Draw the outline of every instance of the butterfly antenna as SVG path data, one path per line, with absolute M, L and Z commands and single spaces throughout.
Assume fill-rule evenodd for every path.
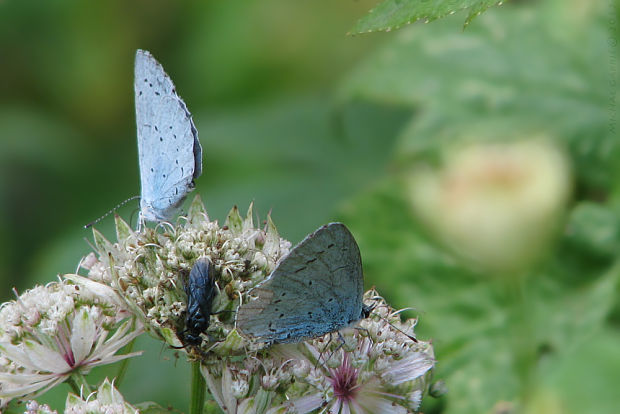
M 415 337 L 399 328 L 392 323 L 386 318 L 385 317 L 385 321 L 393 328 L 414 342 L 418 343 L 418 341 Z M 413 308 L 406 308 L 402 309 L 392 313 L 391 316 L 399 316 L 399 321 L 400 319 L 400 313 L 403 311 L 409 310 L 413 310 Z
M 132 197 L 127 199 L 117 205 L 112 209 L 107 212 L 107 213 L 93 221 L 85 225 L 84 228 L 87 229 L 100 222 L 100 221 L 108 216 L 121 207 L 122 207 L 131 201 L 132 201 L 141 197 L 139 196 L 134 196 Z

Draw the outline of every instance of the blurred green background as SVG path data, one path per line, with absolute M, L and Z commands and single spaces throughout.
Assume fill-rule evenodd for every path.
M 484 13 L 463 30 L 463 14 L 386 33 L 352 36 L 344 35 L 376 2 L 365 0 L 300 2 L 287 0 L 151 1 L 3 0 L 0 4 L 0 272 L 2 301 L 11 299 L 13 285 L 20 291 L 75 270 L 81 257 L 90 251 L 85 225 L 139 190 L 133 94 L 133 60 L 136 48 L 149 49 L 171 76 L 194 117 L 204 151 L 204 172 L 196 186 L 212 218 L 222 221 L 233 204 L 244 210 L 253 199 L 262 220 L 270 210 L 281 235 L 294 243 L 326 221 L 342 220 L 351 228 L 361 247 L 367 287 L 375 286 L 396 308 L 413 307 L 419 319 L 418 337 L 434 341 L 438 363 L 435 377 L 446 381 L 449 392 L 439 399 L 426 398 L 423 411 L 440 413 L 539 412 L 543 413 L 618 412 L 620 375 L 620 315 L 618 279 L 620 272 L 620 147 L 618 139 L 618 2 L 581 0 L 513 1 Z M 151 400 L 186 411 L 189 393 L 189 369 L 184 360 L 147 337 L 137 343 L 148 352 L 133 361 L 121 390 L 130 403 Z M 61 387 L 38 399 L 61 409 L 68 388 Z M 96 227 L 113 240 L 113 218 L 107 218 Z M 135 203 L 118 210 L 126 220 L 137 218 Z M 101 369 L 94 374 L 100 378 L 114 371 Z

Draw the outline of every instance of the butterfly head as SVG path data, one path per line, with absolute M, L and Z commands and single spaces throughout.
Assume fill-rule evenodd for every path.
M 362 304 L 362 310 L 360 319 L 365 319 L 369 317 L 371 313 L 375 308 L 376 307 L 376 303 L 374 303 L 371 305 Z

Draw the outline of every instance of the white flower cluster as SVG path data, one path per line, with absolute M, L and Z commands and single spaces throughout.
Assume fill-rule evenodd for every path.
M 64 414 L 138 414 L 140 411 L 125 401 L 121 394 L 107 378 L 106 378 L 99 387 L 97 391 L 90 394 L 84 398 L 73 394 L 69 394 L 66 401 Z M 29 401 L 26 406 L 27 411 L 23 414 L 57 414 L 57 411 L 51 410 L 49 406 L 45 405 L 41 405 L 35 401 Z
M 227 360 L 213 361 L 202 366 L 202 372 L 217 403 L 227 413 L 260 413 L 271 414 L 292 412 L 301 414 L 323 412 L 327 409 L 331 413 L 372 413 L 403 414 L 417 411 L 430 379 L 430 371 L 435 364 L 432 346 L 428 343 L 415 340 L 413 336 L 414 319 L 403 322 L 373 290 L 365 295 L 366 304 L 374 308 L 370 317 L 362 321 L 357 328 L 346 329 L 339 334 L 330 334 L 299 344 L 273 346 L 241 361 Z
M 115 355 L 117 351 L 142 332 L 111 288 L 88 280 L 89 286 L 76 284 L 67 278 L 44 286 L 38 286 L 25 292 L 15 300 L 2 304 L 0 311 L 0 396 L 3 406 L 14 397 L 39 394 L 64 381 L 74 373 L 86 374 L 95 366 L 112 363 L 137 354 Z
M 231 210 L 223 227 L 208 218 L 198 196 L 193 202 L 185 222 L 176 227 L 163 224 L 154 229 L 145 229 L 139 233 L 133 232 L 127 224 L 116 217 L 118 243 L 112 244 L 95 231 L 95 239 L 99 255 L 99 263 L 91 264 L 89 278 L 106 281 L 113 286 L 152 334 L 174 346 L 182 346 L 179 337 L 184 328 L 187 298 L 184 289 L 190 270 L 198 258 L 207 256 L 216 269 L 218 277 L 216 284 L 220 293 L 212 308 L 212 323 L 206 334 L 216 345 L 204 343 L 203 350 L 195 355 L 209 351 L 221 355 L 228 355 L 232 352 L 241 352 L 247 345 L 234 330 L 234 312 L 239 304 L 247 299 L 247 292 L 266 277 L 275 267 L 278 260 L 289 252 L 291 243 L 280 238 L 275 227 L 269 217 L 264 229 L 256 228 L 253 221 L 252 205 L 243 219 L 236 207 Z

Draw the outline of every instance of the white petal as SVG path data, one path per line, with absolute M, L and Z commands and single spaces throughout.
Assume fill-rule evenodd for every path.
M 406 357 L 399 361 L 395 361 L 386 372 L 384 372 L 381 376 L 393 385 L 398 385 L 404 382 L 410 381 L 415 379 L 426 373 L 426 372 L 434 366 L 434 360 L 424 353 L 420 352 L 414 352 L 414 353 Z
M 32 363 L 36 366 L 38 370 L 50 372 L 58 374 L 64 374 L 70 371 L 72 367 L 67 363 L 61 354 L 42 345 L 36 342 L 28 341 L 24 343 L 29 350 L 29 356 Z
M 46 381 L 57 377 L 57 374 L 34 374 L 14 373 L 16 374 L 8 373 L 4 373 L 0 372 L 0 384 L 4 383 L 19 384 L 26 384 L 33 383 L 41 381 Z M 0 386 L 0 390 L 2 389 Z
M 374 404 L 374 412 L 378 412 L 386 414 L 407 414 L 408 411 L 405 407 L 395 404 L 391 401 L 383 399 L 381 399 Z
M 38 371 L 40 368 L 35 365 L 30 359 L 27 352 L 24 351 L 21 347 L 13 345 L 7 342 L 2 342 L 0 345 L 0 349 L 7 357 L 18 365 L 33 371 Z
M 414 410 L 417 411 L 421 404 L 422 396 L 422 391 L 420 390 L 416 390 L 411 393 L 408 396 L 409 403 L 409 407 Z
M 303 414 L 308 413 L 312 411 L 321 407 L 324 401 L 321 394 L 315 394 L 313 395 L 305 396 L 291 401 L 288 403 L 294 407 L 296 413 Z
M 88 367 L 92 368 L 92 367 L 109 364 L 112 364 L 121 360 L 136 356 L 142 355 L 143 351 L 139 351 L 131 353 L 120 355 L 111 356 L 105 357 L 107 358 L 98 359 L 88 363 Z
M 90 252 L 88 255 L 82 258 L 79 264 L 79 268 L 80 267 L 87 270 L 91 270 L 93 267 L 98 261 L 98 260 L 94 252 Z
M 224 400 L 222 393 L 221 380 L 218 382 L 216 382 L 215 378 L 209 374 L 206 366 L 201 365 L 200 369 L 203 376 L 207 384 L 209 392 L 218 404 L 220 408 L 224 409 L 225 405 Z
M 255 408 L 254 407 L 254 400 L 249 398 L 244 400 L 238 405 L 236 412 L 236 414 L 255 414 L 256 412 Z M 271 414 L 269 411 L 265 414 Z
M 0 398 L 12 398 L 29 394 L 47 386 L 51 384 L 59 381 L 62 377 L 60 379 L 56 377 L 51 377 L 44 381 L 42 381 L 32 384 L 25 385 L 21 387 L 2 387 L 0 390 Z
M 225 365 L 223 369 L 222 382 L 222 393 L 224 398 L 224 402 L 227 409 L 227 413 L 231 413 L 232 414 L 236 413 L 237 402 L 232 392 L 232 375 L 230 371 Z
M 107 303 L 115 305 L 124 310 L 126 307 L 125 303 L 111 287 L 88 278 L 75 274 L 64 274 L 63 278 L 70 280 L 88 290 L 97 296 L 100 296 Z
M 103 357 L 114 354 L 121 348 L 135 338 L 143 333 L 142 329 L 133 326 L 131 319 L 123 323 L 115 332 L 102 346 L 100 341 L 97 343 L 95 351 L 92 352 L 92 355 L 96 355 Z M 132 328 L 137 330 L 127 333 Z
M 71 347 L 73 351 L 74 359 L 77 366 L 84 360 L 92 348 L 96 333 L 96 326 L 95 321 L 91 318 L 87 308 L 83 307 L 74 315 L 71 337 Z

